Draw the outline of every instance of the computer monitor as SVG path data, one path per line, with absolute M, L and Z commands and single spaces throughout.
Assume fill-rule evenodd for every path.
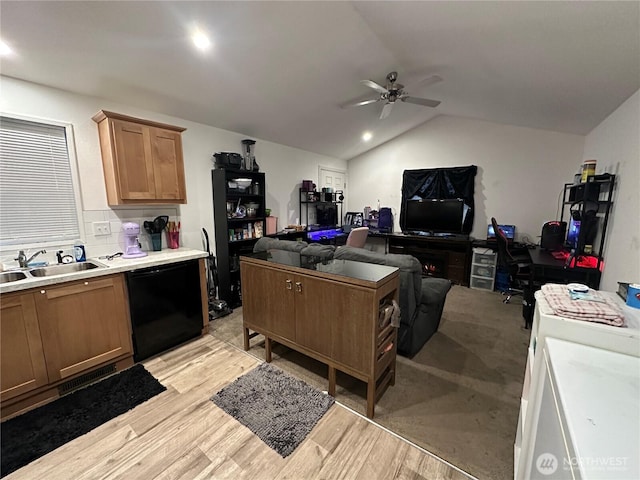
M 337 210 L 337 206 L 335 203 L 323 202 L 319 202 L 316 206 L 316 221 L 318 225 L 325 227 L 333 227 L 337 226 L 338 219 Z
M 408 232 L 425 232 L 455 234 L 462 233 L 463 222 L 464 218 L 464 203 L 462 199 L 411 199 L 406 202 L 404 212 L 405 212 L 404 219 L 403 231 Z
M 515 232 L 516 228 L 515 225 L 499 225 L 500 230 L 504 232 L 508 242 L 515 242 Z M 487 231 L 487 242 L 496 242 L 496 235 L 492 224 L 488 224 Z
M 567 246 L 572 249 L 578 249 L 578 245 L 580 237 L 580 233 L 581 221 L 571 217 L 568 231 L 566 240 L 567 242 Z

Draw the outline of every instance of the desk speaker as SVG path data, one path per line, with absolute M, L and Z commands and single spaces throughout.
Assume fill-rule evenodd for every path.
M 550 251 L 562 250 L 566 234 L 567 223 L 563 221 L 551 221 L 545 223 L 542 228 L 541 237 L 541 242 L 540 244 L 541 248 Z

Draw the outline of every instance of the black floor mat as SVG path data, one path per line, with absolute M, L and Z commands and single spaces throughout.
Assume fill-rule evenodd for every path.
M 89 386 L 66 395 L 53 402 L 1 423 L 0 441 L 1 445 L 0 462 L 0 476 L 5 476 L 115 417 L 129 410 L 167 389 L 140 364 L 137 365 Z

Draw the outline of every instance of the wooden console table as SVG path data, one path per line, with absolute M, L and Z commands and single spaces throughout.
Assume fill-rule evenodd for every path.
M 367 416 L 373 419 L 375 404 L 389 385 L 395 384 L 397 337 L 397 329 L 388 324 L 379 325 L 379 311 L 398 297 L 399 279 L 398 268 L 344 260 L 334 260 L 317 263 L 315 259 L 292 252 L 273 250 L 241 257 L 240 264 L 243 289 L 243 316 L 244 350 L 250 349 L 250 338 L 257 333 L 265 336 L 265 355 L 267 363 L 271 361 L 272 341 L 278 342 L 328 365 L 329 394 L 335 397 L 336 369 L 367 383 Z

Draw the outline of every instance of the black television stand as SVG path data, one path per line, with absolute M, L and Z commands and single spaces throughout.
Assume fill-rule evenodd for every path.
M 408 232 L 402 234 L 398 233 L 385 235 L 388 242 L 388 253 L 408 254 L 417 258 L 423 266 L 423 276 L 430 276 L 447 278 L 460 285 L 469 286 L 472 252 L 472 241 L 469 235 L 448 233 L 441 234 L 432 232 Z

